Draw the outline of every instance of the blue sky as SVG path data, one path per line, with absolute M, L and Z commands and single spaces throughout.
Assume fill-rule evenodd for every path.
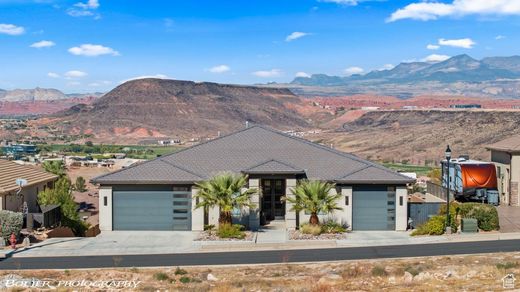
M 390 67 L 404 61 L 419 60 L 436 61 L 459 54 L 465 53 L 477 58 L 520 54 L 520 0 L 450 0 L 434 2 L 389 0 L 250 0 L 200 1 L 74 0 L 0 0 L 0 89 L 51 87 L 70 92 L 106 91 L 129 79 L 141 76 L 156 76 L 187 80 L 245 84 L 291 81 L 295 76 L 317 73 L 345 75 Z

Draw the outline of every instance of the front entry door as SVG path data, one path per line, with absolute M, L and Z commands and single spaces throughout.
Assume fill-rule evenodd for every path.
M 263 179 L 262 182 L 262 210 L 266 219 L 266 220 L 283 219 L 285 215 L 285 202 L 282 201 L 282 197 L 285 196 L 285 179 Z

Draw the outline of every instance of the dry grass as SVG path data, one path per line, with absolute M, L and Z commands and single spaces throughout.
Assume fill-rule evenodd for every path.
M 131 280 L 140 281 L 139 290 L 144 291 L 174 291 L 332 291 L 356 290 L 361 291 L 402 291 L 406 290 L 423 291 L 443 291 L 464 290 L 468 291 L 497 290 L 502 288 L 501 278 L 508 273 L 520 274 L 520 267 L 515 263 L 520 262 L 520 253 L 502 253 L 486 255 L 418 258 L 410 259 L 371 260 L 318 264 L 293 264 L 254 266 L 216 267 L 170 268 L 144 268 L 49 271 L 1 271 L 0 278 L 11 273 L 27 278 L 32 277 L 57 281 L 80 279 L 95 280 Z M 208 281 L 206 276 L 211 273 L 218 281 Z M 414 275 L 413 279 L 405 277 L 406 272 Z

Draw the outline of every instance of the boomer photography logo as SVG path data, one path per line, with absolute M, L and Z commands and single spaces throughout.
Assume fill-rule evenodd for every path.
M 136 289 L 141 283 L 141 281 L 117 280 L 91 280 L 85 279 L 63 280 L 45 280 L 34 278 L 25 278 L 15 275 L 8 275 L 0 279 L 0 289 L 14 289 L 18 288 L 39 289 L 56 289 L 60 288 L 79 289 Z

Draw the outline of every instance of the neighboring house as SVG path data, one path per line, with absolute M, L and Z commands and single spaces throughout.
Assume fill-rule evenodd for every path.
M 196 201 L 192 196 L 198 192 L 193 183 L 206 180 L 221 172 L 243 173 L 249 175 L 249 187 L 261 189 L 261 194 L 253 197 L 256 208 L 249 210 L 236 210 L 234 219 L 254 230 L 258 229 L 262 216 L 269 220 L 285 220 L 288 229 L 295 229 L 298 223 L 306 222 L 310 216 L 302 212 L 297 216 L 281 198 L 292 195 L 291 191 L 300 179 L 320 180 L 336 183 L 336 190 L 343 195 L 337 204 L 344 209 L 333 214 L 333 219 L 349 224 L 353 230 L 407 230 L 407 185 L 415 180 L 376 164 L 359 158 L 354 155 L 342 152 L 270 129 L 258 125 L 146 162 L 95 178 L 93 182 L 100 185 L 100 230 L 203 230 L 204 224 L 218 224 L 218 211 L 215 207 L 206 214 L 203 209 L 195 209 Z
M 6 160 L 0 160 L 0 210 L 23 211 L 24 202 L 27 202 L 27 211 L 33 213 L 39 212 L 37 201 L 37 194 L 52 184 L 58 178 L 57 176 L 38 169 L 32 166 L 22 165 Z M 20 188 L 17 184 L 17 179 L 22 179 L 28 183 Z
M 520 136 L 515 136 L 488 146 L 485 148 L 491 151 L 491 161 L 494 162 L 497 168 L 497 178 L 498 188 L 502 205 L 520 206 L 519 188 L 520 178 Z

